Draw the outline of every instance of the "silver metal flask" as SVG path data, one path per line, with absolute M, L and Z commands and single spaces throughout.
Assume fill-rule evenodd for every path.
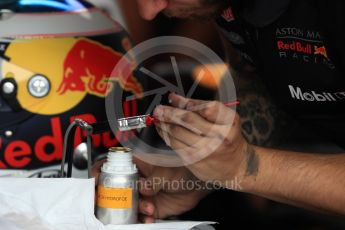
M 112 224 L 112 225 L 129 224 L 136 224 L 138 221 L 138 203 L 139 197 L 137 185 L 138 177 L 138 171 L 136 166 L 133 162 L 133 157 L 131 149 L 122 147 L 116 147 L 110 149 L 107 157 L 107 161 L 102 166 L 97 187 L 96 217 L 105 225 Z

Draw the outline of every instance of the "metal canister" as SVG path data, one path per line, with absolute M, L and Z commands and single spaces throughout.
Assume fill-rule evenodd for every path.
M 138 171 L 136 166 L 133 162 L 133 157 L 131 149 L 122 147 L 110 148 L 108 155 L 107 160 L 103 165 L 101 169 L 101 173 L 99 177 L 97 189 L 96 216 L 102 223 L 106 225 L 110 224 L 114 225 L 127 224 L 136 224 L 138 221 L 138 203 L 139 197 L 137 185 L 138 177 Z

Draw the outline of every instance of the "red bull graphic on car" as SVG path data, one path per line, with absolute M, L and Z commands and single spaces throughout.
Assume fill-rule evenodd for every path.
M 114 107 L 122 110 L 124 116 L 137 116 L 145 103 L 141 97 L 143 89 L 142 85 L 143 79 L 138 77 L 140 72 L 136 70 L 136 62 L 132 55 L 125 55 L 132 47 L 129 35 L 120 25 L 101 9 L 94 7 L 86 1 L 72 0 L 82 7 L 70 8 L 60 3 L 65 1 L 57 1 L 53 4 L 41 3 L 46 1 L 13 1 L 9 4 L 4 3 L 11 13 L 1 18 L 0 49 L 0 82 L 11 82 L 14 90 L 10 98 L 0 97 L 0 177 L 15 171 L 38 170 L 41 176 L 41 169 L 61 164 L 64 136 L 67 128 L 77 117 L 92 124 L 113 119 L 107 117 L 105 101 L 113 95 L 111 92 L 123 90 L 123 98 L 132 96 L 136 99 L 130 101 L 122 100 L 121 96 L 114 103 Z M 109 147 L 117 146 L 121 142 L 132 138 L 136 133 L 105 131 L 92 135 L 93 154 L 99 154 L 106 153 Z M 74 146 L 78 145 L 85 140 L 85 135 L 79 128 L 75 134 Z M 113 71 L 121 59 L 121 68 L 118 72 Z
M 113 82 L 117 83 L 127 92 L 136 96 L 136 98 L 140 98 L 143 91 L 143 87 L 133 74 L 136 67 L 136 63 L 134 59 L 128 60 L 123 58 L 124 54 L 98 42 L 87 38 L 59 38 L 57 39 L 32 39 L 29 41 L 21 40 L 17 40 L 11 43 L 6 50 L 5 54 L 10 60 L 10 62 L 3 62 L 2 66 L 3 76 L 8 77 L 15 77 L 19 88 L 17 97 L 20 104 L 30 112 L 35 114 L 48 115 L 60 114 L 70 110 L 82 102 L 84 98 L 88 95 L 104 98 L 113 86 Z M 37 75 L 41 75 L 49 80 L 50 88 L 50 92 L 43 97 L 35 97 L 27 90 L 30 79 Z M 128 37 L 124 37 L 120 43 L 124 53 L 128 47 L 123 47 L 124 41 L 128 41 Z M 120 59 L 123 64 L 121 68 L 116 68 L 116 73 L 114 70 Z
M 102 122 L 107 120 L 105 109 L 105 98 L 111 90 L 115 89 L 114 84 L 118 84 L 124 91 L 126 95 L 132 95 L 139 100 L 143 92 L 143 87 L 135 75 L 136 63 L 134 58 L 125 59 L 124 54 L 132 47 L 128 37 L 121 34 L 111 34 L 94 37 L 43 38 L 27 39 L 14 39 L 4 47 L 2 56 L 7 58 L 0 61 L 0 73 L 3 78 L 13 78 L 18 86 L 17 100 L 25 113 L 25 117 L 8 116 L 4 132 L 10 130 L 13 135 L 0 138 L 0 169 L 36 169 L 57 164 L 62 160 L 63 138 L 67 126 L 76 118 L 80 118 L 90 123 Z M 133 137 L 134 133 L 130 132 L 113 132 L 109 130 L 102 133 L 92 135 L 93 148 L 100 153 L 106 152 L 108 148 L 119 145 L 119 141 L 125 141 Z M 138 100 L 126 101 L 119 100 L 115 106 L 122 109 L 125 117 L 138 115 L 138 104 Z M 30 83 L 37 79 L 37 90 L 41 87 L 42 79 L 46 79 L 45 84 L 49 84 L 47 93 L 42 96 L 34 95 Z M 85 135 L 81 130 L 77 130 L 75 137 L 74 146 L 78 145 L 84 140 Z M 121 59 L 121 68 L 114 69 Z
M 105 47 L 98 43 L 87 39 L 79 39 L 67 55 L 64 64 L 64 74 L 63 79 L 57 91 L 60 95 L 64 94 L 68 91 L 74 92 L 76 91 L 89 93 L 103 98 L 111 88 L 112 84 L 108 84 L 110 80 L 118 82 L 122 88 L 136 95 L 140 95 L 142 92 L 142 87 L 135 78 L 132 73 L 132 72 L 135 67 L 135 61 L 128 60 L 125 66 L 116 72 L 112 72 L 116 64 L 122 59 L 123 54 L 115 51 L 108 47 Z

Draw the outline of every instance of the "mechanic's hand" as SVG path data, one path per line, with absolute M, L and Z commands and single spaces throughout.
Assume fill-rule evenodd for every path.
M 242 180 L 244 175 L 248 174 L 247 160 L 250 156 L 250 146 L 242 135 L 241 130 L 240 118 L 236 112 L 219 102 L 209 102 L 197 100 L 187 99 L 172 93 L 169 97 L 172 107 L 166 106 L 160 106 L 156 107 L 154 114 L 156 121 L 156 126 L 159 133 L 166 143 L 176 151 L 182 159 L 187 167 L 191 170 L 196 177 L 205 182 L 210 183 L 216 183 L 224 188 L 240 190 L 240 186 L 236 188 L 233 187 L 235 178 Z
M 210 190 L 206 190 L 205 184 L 201 181 L 196 179 L 194 175 L 185 167 L 177 168 L 166 168 L 149 165 L 148 163 L 142 161 L 136 160 L 136 163 L 143 177 L 140 181 L 140 190 L 141 198 L 139 204 L 140 220 L 145 223 L 153 223 L 157 219 L 161 219 L 182 214 L 194 208 L 199 202 L 202 199 L 212 191 Z

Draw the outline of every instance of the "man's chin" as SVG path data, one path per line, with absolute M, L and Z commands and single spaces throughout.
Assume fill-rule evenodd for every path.
M 218 18 L 224 10 L 228 8 L 230 6 L 227 4 L 222 4 L 224 5 L 210 6 L 210 8 L 206 8 L 206 10 L 202 9 L 189 10 L 188 12 L 182 13 L 178 11 L 169 11 L 167 10 L 163 11 L 163 14 L 168 17 L 171 18 L 186 19 L 201 20 L 205 21 L 206 20 L 212 20 Z
M 184 20 L 200 20 L 202 21 L 213 20 L 217 18 L 218 18 L 222 11 L 218 12 L 213 12 L 202 14 L 174 14 L 174 15 L 167 13 L 163 13 L 166 17 L 170 18 L 174 18 Z

